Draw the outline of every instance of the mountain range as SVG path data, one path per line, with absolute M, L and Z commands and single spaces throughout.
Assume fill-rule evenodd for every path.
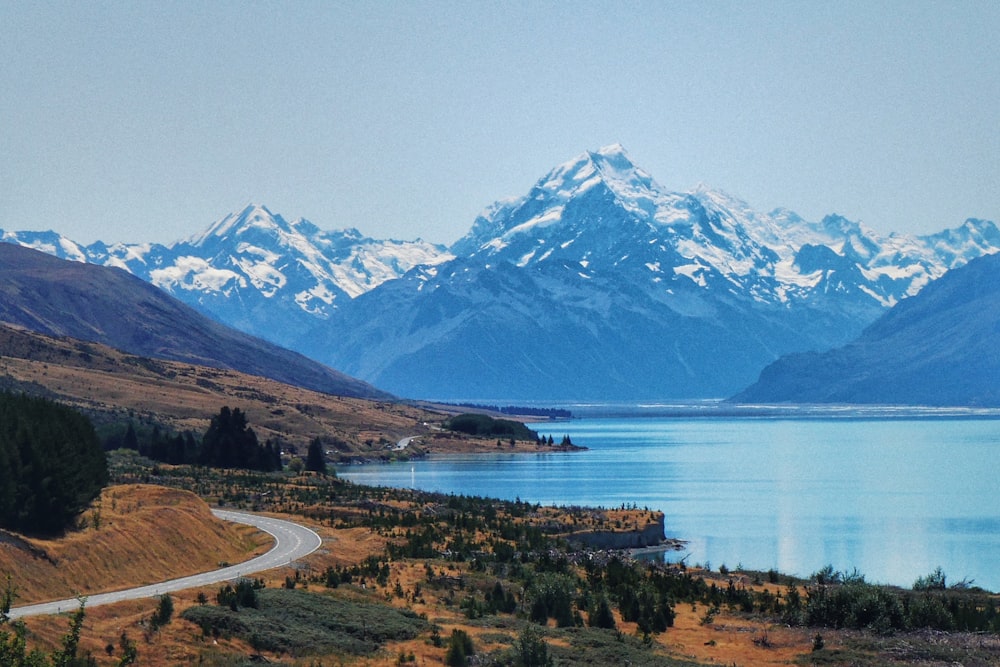
M 120 267 L 232 326 L 286 346 L 393 393 L 408 397 L 609 400 L 730 396 L 756 380 L 762 368 L 784 354 L 844 346 L 890 308 L 921 291 L 928 283 L 970 260 L 1000 250 L 1000 231 L 992 222 L 972 219 L 955 228 L 928 236 L 880 235 L 865 225 L 833 214 L 815 223 L 782 208 L 763 214 L 733 196 L 701 186 L 685 193 L 668 190 L 632 162 L 622 146 L 613 145 L 575 157 L 542 177 L 526 195 L 493 203 L 474 222 L 469 232 L 449 248 L 422 242 L 377 241 L 352 230 L 325 232 L 306 220 L 288 221 L 255 204 L 219 220 L 203 233 L 174 244 L 77 244 L 56 233 L 3 232 L 3 241 L 35 247 L 68 259 Z
M 801 353 L 785 356 L 766 367 L 757 382 L 734 397 L 735 402 L 866 403 L 942 406 L 1000 406 L 1000 254 L 980 257 L 934 281 L 917 295 L 898 304 L 847 345 L 824 352 Z
M 341 303 L 398 276 L 417 265 L 430 265 L 451 258 L 443 247 L 423 242 L 378 241 L 362 236 L 355 228 L 326 233 L 305 219 L 289 221 L 262 206 L 248 205 L 243 210 L 223 217 L 201 233 L 168 245 L 152 243 L 80 244 L 55 232 L 2 232 L 0 240 L 36 249 L 64 259 L 120 268 L 152 284 L 229 326 L 287 347 L 290 334 L 318 320 L 327 320 Z

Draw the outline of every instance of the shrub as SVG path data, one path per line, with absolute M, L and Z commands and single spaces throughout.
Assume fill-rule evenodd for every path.
M 445 663 L 451 667 L 465 667 L 468 663 L 468 657 L 474 654 L 474 646 L 471 638 L 464 630 L 456 629 L 452 631 L 448 647 L 445 658 Z

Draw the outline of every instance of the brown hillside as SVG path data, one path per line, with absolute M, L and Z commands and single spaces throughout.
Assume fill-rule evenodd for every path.
M 330 393 L 371 398 L 392 398 L 385 392 L 289 350 L 233 329 L 207 317 L 156 287 L 120 269 L 60 259 L 29 248 L 3 242 L 0 246 L 0 321 L 13 323 L 38 332 L 100 343 L 144 357 L 172 360 L 217 368 L 232 369 Z
M 0 324 L 0 387 L 47 396 L 78 408 L 91 415 L 96 423 L 129 419 L 158 423 L 178 431 L 190 429 L 200 434 L 223 405 L 243 409 L 261 441 L 274 437 L 301 447 L 315 437 L 342 440 L 346 451 L 368 454 L 378 452 L 401 438 L 430 432 L 424 422 L 439 421 L 442 416 L 395 403 L 329 395 L 238 372 L 135 356 L 98 344 L 67 338 L 57 338 Z
M 147 485 L 110 486 L 81 518 L 82 528 L 57 540 L 28 539 L 6 532 L 0 532 L 0 571 L 11 575 L 18 593 L 17 606 L 73 595 L 103 592 L 147 584 L 215 569 L 221 561 L 237 563 L 270 548 L 270 538 L 252 528 L 224 522 L 215 518 L 206 503 L 190 492 Z

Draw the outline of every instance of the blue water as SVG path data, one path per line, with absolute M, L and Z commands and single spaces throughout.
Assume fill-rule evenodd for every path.
M 524 500 L 546 504 L 649 507 L 665 512 L 667 534 L 687 541 L 688 562 L 779 571 L 806 576 L 829 564 L 842 571 L 860 570 L 869 581 L 910 586 L 915 579 L 941 566 L 952 583 L 966 578 L 989 590 L 1000 590 L 1000 422 L 994 418 L 901 418 L 676 416 L 667 418 L 629 416 L 614 418 L 589 418 L 539 425 L 538 430 L 559 440 L 566 434 L 589 451 L 535 455 L 492 454 L 438 457 L 396 464 L 357 466 L 337 470 L 342 477 L 363 483 Z

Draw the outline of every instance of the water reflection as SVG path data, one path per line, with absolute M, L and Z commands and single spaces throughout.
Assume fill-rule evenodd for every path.
M 557 505 L 640 506 L 664 511 L 668 534 L 688 541 L 689 561 L 766 570 L 771 568 L 806 576 L 828 564 L 841 571 L 860 570 L 870 580 L 907 586 L 940 565 L 952 581 L 969 578 L 990 589 L 1000 589 L 1000 500 L 994 472 L 1000 468 L 1000 421 L 993 419 L 874 419 L 677 418 L 579 419 L 552 427 L 591 450 L 572 454 L 525 455 L 501 454 L 463 456 L 340 470 L 342 476 L 362 483 L 412 487 L 461 494 L 485 495 Z

